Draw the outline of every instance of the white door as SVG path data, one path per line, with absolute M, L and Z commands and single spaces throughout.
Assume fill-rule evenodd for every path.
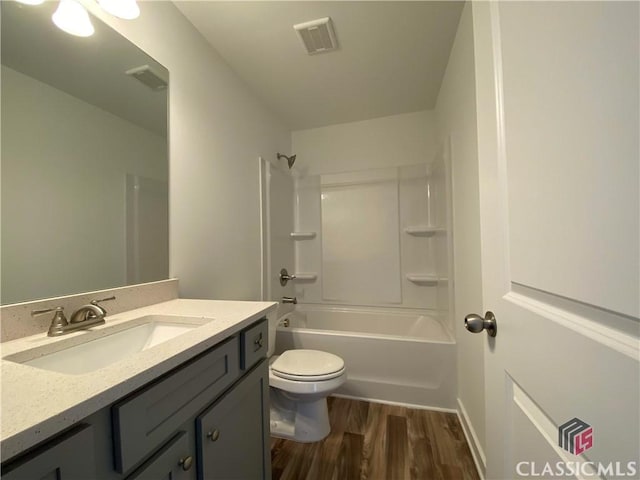
M 485 361 L 487 439 L 487 479 L 589 477 L 594 470 L 599 478 L 640 478 L 640 409 L 639 380 L 640 243 L 638 119 L 639 7 L 638 2 L 473 2 L 480 174 L 480 194 L 484 307 L 497 316 L 497 337 L 486 336 Z

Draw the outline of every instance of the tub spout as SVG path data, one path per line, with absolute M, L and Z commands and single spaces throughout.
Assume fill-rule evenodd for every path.
M 283 296 L 282 299 L 282 303 L 285 304 L 297 304 L 297 298 L 295 297 L 289 297 Z

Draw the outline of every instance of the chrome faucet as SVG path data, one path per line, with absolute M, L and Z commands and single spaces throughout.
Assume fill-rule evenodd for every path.
M 106 310 L 97 303 L 109 300 L 114 300 L 115 296 L 101 300 L 95 300 L 86 305 L 80 307 L 71 315 L 71 319 L 69 322 L 64 313 L 64 308 L 60 306 L 52 308 L 31 311 L 31 316 L 37 316 L 51 312 L 55 312 L 50 325 L 47 336 L 58 336 L 78 330 L 84 329 L 105 323 Z
M 83 322 L 97 318 L 104 318 L 107 314 L 107 312 L 99 303 L 106 301 L 115 300 L 115 296 L 110 297 L 98 300 L 93 300 L 87 305 L 82 306 L 71 315 L 70 322 L 72 324 Z
M 297 304 L 298 302 L 296 297 L 289 297 L 283 296 L 282 299 L 282 303 L 285 304 Z
M 83 323 L 97 319 L 104 319 L 105 313 L 104 309 L 92 304 L 88 304 L 80 307 L 71 315 L 69 323 L 72 324 L 78 324 Z

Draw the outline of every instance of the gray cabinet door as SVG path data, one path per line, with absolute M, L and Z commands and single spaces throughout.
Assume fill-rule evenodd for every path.
M 134 472 L 127 480 L 195 480 L 196 476 L 196 470 L 194 452 L 190 452 L 189 445 L 188 432 L 182 431 L 177 434 L 164 446 L 152 456 L 152 458 Z
M 196 419 L 198 459 L 198 479 L 203 480 L 247 480 L 270 479 L 271 473 L 269 447 L 269 418 L 268 365 L 267 360 L 263 360 L 232 389 Z
M 67 433 L 63 434 L 27 455 L 23 458 L 2 467 L 2 480 L 84 480 L 96 478 L 94 455 L 94 440 L 92 427 L 88 425 L 81 425 Z
M 226 389 L 235 382 L 240 375 L 239 366 L 239 345 L 237 337 L 233 337 L 183 365 L 172 371 L 168 375 L 124 399 L 112 407 L 114 430 L 116 471 L 125 474 L 138 464 L 147 456 L 174 435 L 184 422 L 191 419 Z

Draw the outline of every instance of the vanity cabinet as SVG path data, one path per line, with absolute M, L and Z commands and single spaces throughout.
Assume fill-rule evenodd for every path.
M 23 462 L 15 462 L 7 467 L 2 467 L 2 480 L 85 480 L 96 477 L 96 472 L 94 458 L 94 432 L 91 425 L 81 424 L 33 451 L 28 460 Z
M 178 480 L 196 480 L 196 470 L 194 465 L 194 459 L 189 447 L 188 432 L 184 431 L 179 431 L 172 439 L 131 475 L 127 477 L 127 480 L 165 479 Z
M 266 358 L 267 338 L 266 323 L 263 319 L 134 392 L 92 415 L 70 430 L 17 459 L 2 465 L 2 479 L 17 480 L 124 480 L 144 480 L 169 478 L 173 480 L 270 479 L 268 362 Z
M 202 413 L 196 420 L 197 455 L 199 476 L 200 480 L 240 480 L 270 478 L 270 470 L 269 451 L 264 448 L 269 445 L 269 412 L 263 410 L 263 405 L 268 405 L 268 360 L 263 361 L 236 386 Z
M 128 472 L 151 452 L 174 434 L 187 421 L 208 405 L 237 380 L 239 376 L 239 358 L 238 337 L 233 337 L 180 367 L 158 381 L 116 403 L 112 408 L 114 439 L 115 469 L 120 473 Z

